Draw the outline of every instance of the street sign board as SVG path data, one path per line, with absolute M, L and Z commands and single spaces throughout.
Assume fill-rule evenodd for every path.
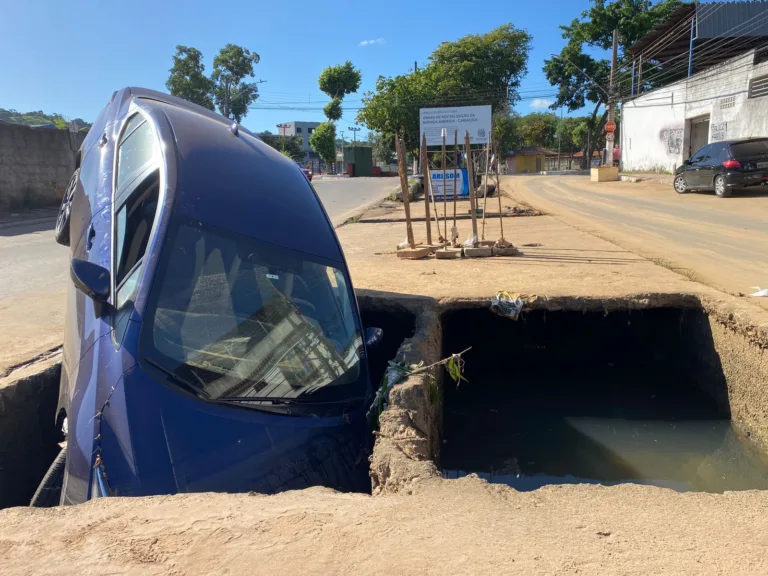
M 465 133 L 469 132 L 471 144 L 485 145 L 489 143 L 491 127 L 491 105 L 481 106 L 449 107 L 437 108 L 420 108 L 420 134 L 426 134 L 427 146 L 440 146 L 442 142 L 442 129 L 446 130 L 446 143 L 452 146 L 454 142 L 454 131 L 458 130 L 459 143 L 463 145 Z
M 433 170 L 431 173 L 431 186 L 433 197 L 441 199 L 445 196 L 451 199 L 453 198 L 455 189 L 458 199 L 463 196 L 468 197 L 469 192 L 467 172 L 467 168 L 462 168 L 456 171 L 456 179 L 455 188 L 453 179 L 454 173 L 452 168 L 446 171 L 446 180 L 443 182 L 443 174 L 441 170 Z
M 614 135 L 612 132 L 608 132 L 606 135 L 606 141 L 610 142 L 614 140 Z
M 616 126 L 615 122 L 611 121 L 609 121 L 605 123 L 605 131 L 609 133 L 611 133 L 615 132 Z

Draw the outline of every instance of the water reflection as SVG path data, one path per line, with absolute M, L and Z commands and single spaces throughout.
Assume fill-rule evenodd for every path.
M 443 453 L 443 473 L 446 478 L 457 478 L 473 472 L 491 482 L 507 484 L 518 490 L 532 490 L 548 484 L 564 484 L 585 483 L 611 485 L 628 482 L 666 487 L 679 491 L 698 491 L 715 492 L 768 488 L 768 459 L 727 420 L 668 421 L 581 417 L 553 418 L 516 415 L 512 418 L 492 409 L 485 415 L 488 426 L 495 434 L 485 436 L 484 443 L 474 434 L 455 434 L 457 420 L 469 418 L 475 422 L 478 415 L 474 409 L 469 413 L 456 412 L 447 415 L 448 424 Z

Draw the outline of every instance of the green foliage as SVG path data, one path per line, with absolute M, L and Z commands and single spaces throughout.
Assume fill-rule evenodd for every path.
M 372 148 L 372 153 L 374 161 L 388 164 L 395 160 L 394 143 L 394 137 L 374 132 L 368 132 L 367 141 Z
M 72 122 L 78 130 L 87 129 L 92 125 L 80 118 L 69 121 L 63 116 L 57 113 L 51 114 L 47 114 L 42 111 L 33 111 L 21 113 L 13 109 L 7 110 L 0 107 L 0 121 L 4 121 L 12 124 L 31 125 L 53 124 L 59 129 L 69 129 L 69 122 Z
M 341 98 L 336 97 L 324 107 L 323 111 L 327 118 L 331 121 L 338 121 L 341 117 L 342 113 Z
M 301 136 L 282 136 L 273 134 L 270 132 L 262 132 L 257 135 L 267 144 L 294 160 L 303 160 L 305 155 L 302 145 L 303 141 Z
M 249 105 L 258 98 L 258 89 L 255 83 L 245 81 L 246 78 L 254 76 L 254 65 L 259 63 L 261 57 L 254 52 L 233 44 L 227 44 L 214 59 L 211 79 L 214 83 L 213 94 L 220 113 L 239 122 L 247 113 Z
M 169 71 L 169 75 L 166 86 L 171 94 L 214 111 L 213 95 L 214 82 L 203 73 L 205 69 L 202 60 L 202 53 L 197 49 L 177 44 L 172 67 Z
M 494 118 L 493 127 L 493 136 L 496 151 L 503 156 L 508 152 L 522 147 L 522 138 L 519 131 L 520 125 L 520 117 L 513 112 L 508 115 L 498 115 Z
M 328 67 L 323 70 L 318 80 L 320 90 L 333 99 L 341 99 L 346 95 L 354 93 L 359 89 L 361 82 L 361 72 L 355 68 L 349 60 L 342 65 Z
M 433 82 L 437 83 L 438 93 L 445 97 L 450 96 L 460 103 L 473 104 L 492 104 L 494 112 L 499 109 L 507 110 L 519 99 L 518 90 L 521 79 L 527 71 L 527 63 L 532 37 L 527 31 L 518 29 L 510 23 L 499 27 L 485 34 L 467 35 L 454 42 L 442 42 L 429 58 L 428 70 L 433 73 Z
M 485 34 L 466 36 L 454 42 L 444 42 L 429 56 L 429 63 L 424 69 L 391 78 L 378 77 L 374 91 L 366 92 L 362 98 L 363 107 L 358 113 L 357 122 L 365 124 L 371 129 L 390 138 L 399 133 L 404 138 L 407 151 L 415 152 L 419 147 L 419 108 L 428 107 L 491 104 L 495 113 L 506 113 L 519 98 L 518 87 L 526 69 L 531 37 L 526 31 L 517 29 L 510 23 Z M 453 135 L 449 135 L 448 143 L 452 144 Z
M 549 148 L 556 146 L 556 141 L 555 137 L 557 128 L 558 119 L 553 113 L 545 113 L 535 112 L 519 118 L 519 132 L 524 146 L 539 146 Z
M 315 129 L 310 137 L 310 144 L 313 150 L 329 165 L 333 164 L 336 159 L 336 128 L 332 121 L 321 124 Z

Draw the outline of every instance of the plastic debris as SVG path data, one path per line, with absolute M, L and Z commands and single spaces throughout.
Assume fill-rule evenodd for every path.
M 397 249 L 404 249 L 409 247 L 408 239 L 406 238 L 404 241 L 397 245 Z
M 519 296 L 514 296 L 505 291 L 499 291 L 493 296 L 490 310 L 495 313 L 513 320 L 517 320 L 523 308 L 524 302 Z
M 477 235 L 473 234 L 471 234 L 463 244 L 464 247 L 470 248 L 475 247 L 478 243 L 478 239 Z
M 750 296 L 755 297 L 768 297 L 768 289 L 762 289 L 761 290 L 759 286 L 755 287 L 752 287 L 757 289 L 758 290 L 754 293 L 750 294 Z

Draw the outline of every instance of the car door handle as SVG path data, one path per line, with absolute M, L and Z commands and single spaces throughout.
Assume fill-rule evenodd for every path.
M 94 227 L 92 223 L 89 227 L 87 235 L 86 246 L 87 252 L 88 250 L 89 252 L 92 247 L 95 236 L 96 235 Z

